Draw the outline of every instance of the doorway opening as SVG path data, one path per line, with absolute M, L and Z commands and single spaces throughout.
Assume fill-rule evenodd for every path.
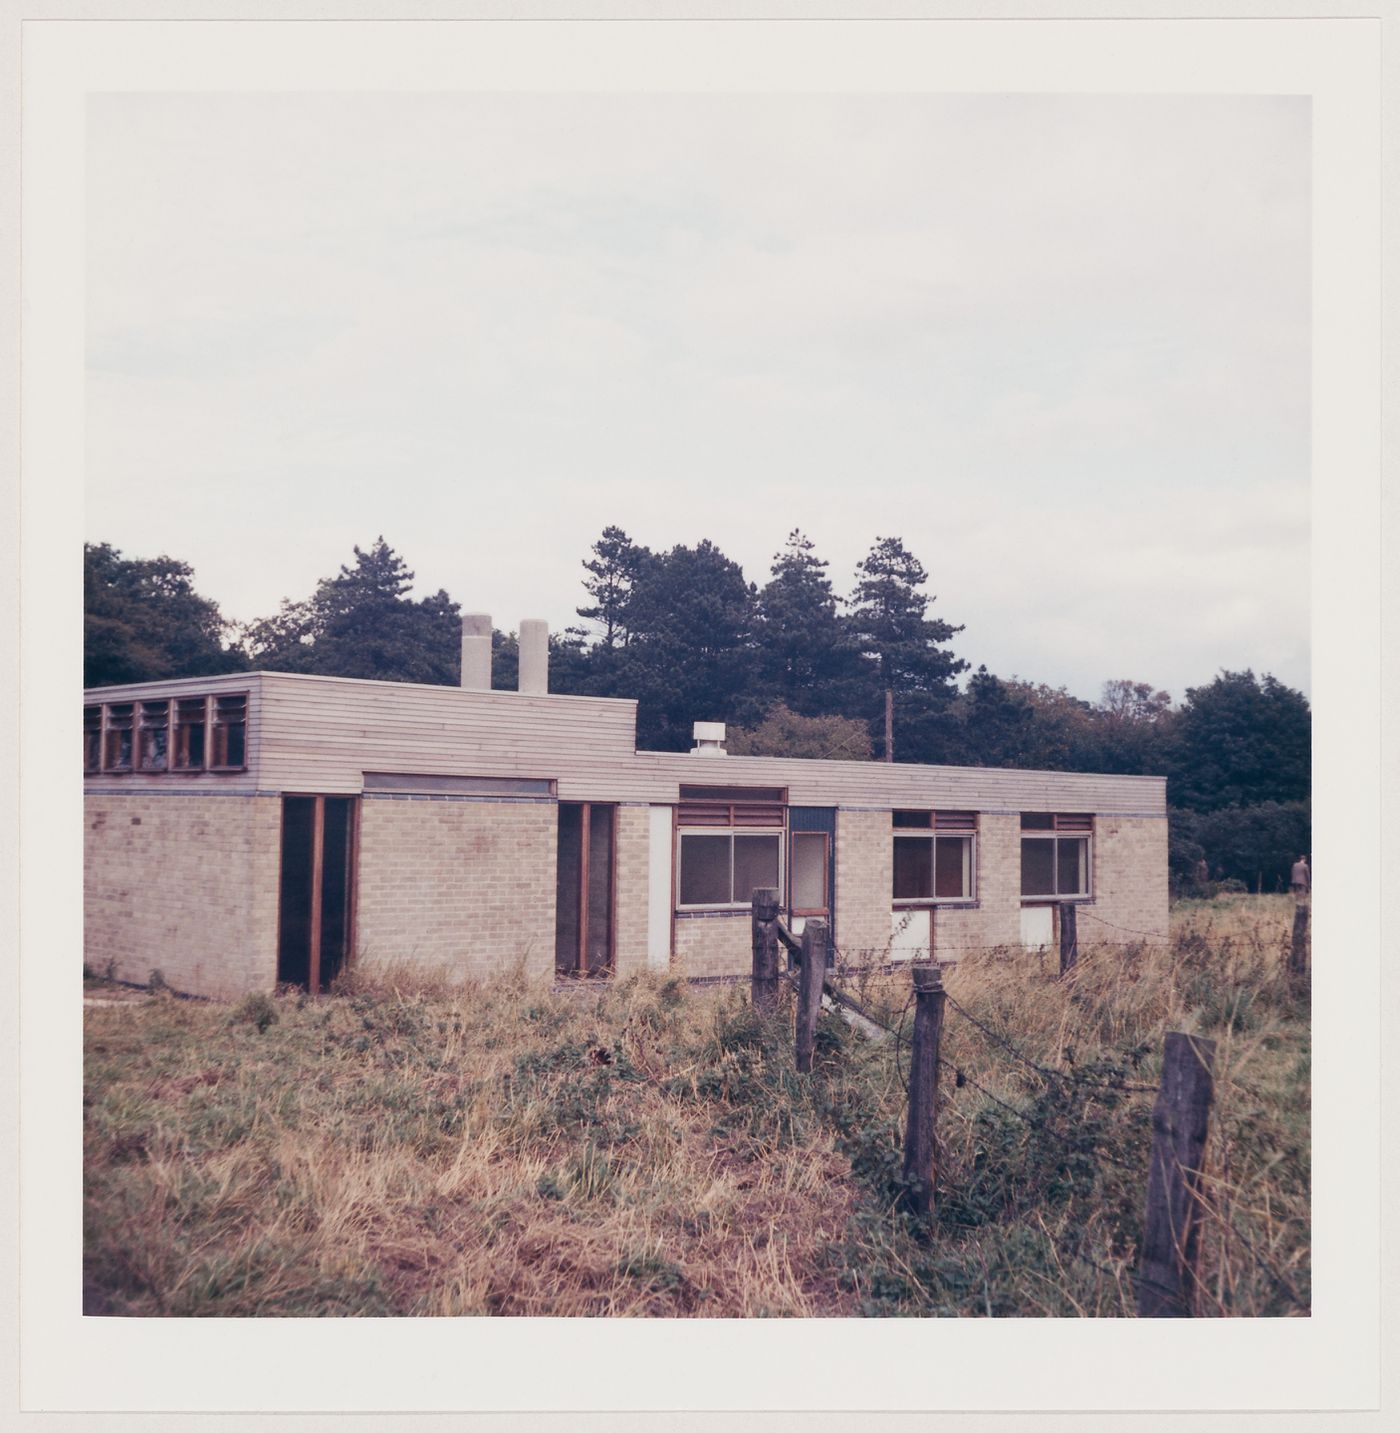
M 615 856 L 616 807 L 611 805 L 560 802 L 559 809 L 556 902 L 556 974 L 577 977 L 610 975 L 614 958 Z
M 330 796 L 289 796 L 283 797 L 277 983 L 296 985 L 315 994 L 326 990 L 344 965 L 352 948 L 357 798 Z

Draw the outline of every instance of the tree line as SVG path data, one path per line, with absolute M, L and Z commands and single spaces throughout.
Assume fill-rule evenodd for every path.
M 824 560 L 800 530 L 791 533 L 760 587 L 709 540 L 655 552 L 609 525 L 584 559 L 580 623 L 550 637 L 552 691 L 637 699 L 639 747 L 655 750 L 687 750 L 694 720 L 725 721 L 734 753 L 1166 775 L 1172 816 L 1172 876 L 1182 887 L 1194 884 L 1204 861 L 1210 879 L 1285 888 L 1290 861 L 1310 847 L 1310 710 L 1306 697 L 1265 673 L 1223 671 L 1207 684 L 1187 690 L 1180 704 L 1150 682 L 1122 677 L 1106 681 L 1096 703 L 1018 676 L 1001 677 L 954 656 L 948 645 L 963 628 L 934 615 L 926 570 L 898 537 L 879 537 L 858 565 L 849 594 L 838 595 Z M 274 615 L 239 626 L 224 621 L 215 602 L 196 592 L 190 565 L 168 557 L 130 560 L 106 542 L 85 547 L 85 684 L 90 686 L 254 669 L 456 685 L 460 671 L 460 605 L 443 590 L 416 599 L 407 562 L 380 537 L 302 599 L 283 601 Z M 493 633 L 493 685 L 513 687 L 517 662 L 514 634 Z

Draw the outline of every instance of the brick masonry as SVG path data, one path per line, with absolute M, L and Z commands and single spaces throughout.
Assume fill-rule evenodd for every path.
M 521 803 L 368 799 L 362 799 L 355 957 L 359 970 L 372 975 L 400 971 L 435 978 L 483 980 L 521 965 L 529 978 L 550 977 L 554 971 L 557 807 L 551 803 Z
M 96 972 L 144 985 L 156 969 L 175 990 L 219 997 L 271 990 L 275 984 L 280 850 L 281 802 L 275 797 L 239 796 L 90 794 L 85 804 L 85 963 Z
M 274 988 L 276 971 L 281 805 L 279 797 L 92 793 L 87 799 L 85 960 L 92 969 L 143 984 L 155 968 L 177 990 L 223 997 Z M 558 812 L 555 804 L 366 799 L 361 802 L 355 961 L 369 975 L 402 970 L 426 976 L 485 979 L 521 964 L 534 979 L 552 976 Z M 1094 830 L 1094 899 L 1080 908 L 1079 933 L 1083 945 L 1167 936 L 1167 822 L 1159 818 L 1099 816 Z M 857 962 L 888 950 L 891 935 L 892 833 L 890 812 L 841 809 L 836 832 L 836 940 L 843 957 Z M 948 958 L 975 947 L 1020 942 L 1020 834 L 1017 814 L 983 814 L 979 819 L 976 907 L 934 909 L 934 950 Z M 616 970 L 621 977 L 647 967 L 649 808 L 621 805 L 617 811 Z M 687 976 L 745 975 L 751 964 L 749 912 L 677 918 L 672 968 Z
M 1077 923 L 1079 943 L 1130 943 L 1146 936 L 1165 940 L 1168 933 L 1168 822 L 1164 819 L 1110 815 L 1096 818 L 1094 848 L 1094 902 L 1083 910 Z
M 649 807 L 644 805 L 629 805 L 616 807 L 616 876 L 615 971 L 619 977 L 645 970 L 647 964 L 648 926 L 649 844 L 650 837 Z
M 752 973 L 751 913 L 746 909 L 734 913 L 708 913 L 702 916 L 680 916 L 675 923 L 675 950 L 672 969 L 688 978 Z

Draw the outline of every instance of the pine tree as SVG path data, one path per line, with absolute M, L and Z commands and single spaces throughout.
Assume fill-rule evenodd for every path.
M 277 617 L 250 625 L 244 637 L 256 665 L 271 670 L 306 671 L 324 675 L 450 685 L 460 680 L 460 606 L 441 590 L 416 602 L 408 596 L 415 575 L 381 535 L 368 551 L 355 546 L 353 564 L 342 565 L 336 576 L 321 580 L 313 596 L 303 602 L 283 602 Z
M 841 713 L 853 704 L 864 672 L 861 655 L 838 614 L 838 600 L 826 572 L 829 563 L 815 555 L 814 544 L 796 529 L 789 534 L 784 550 L 774 556 L 771 579 L 758 595 L 755 637 L 761 680 L 790 711 L 812 716 Z
M 938 719 L 956 694 L 952 679 L 969 665 L 939 647 L 964 629 L 926 615 L 934 599 L 920 591 L 929 574 L 898 538 L 879 538 L 857 568 L 858 578 L 851 600 L 848 628 L 864 652 L 876 661 L 884 700 L 883 760 L 894 761 L 895 695 L 905 697 L 910 722 Z
M 582 563 L 589 576 L 584 581 L 585 589 L 593 599 L 592 605 L 576 608 L 578 616 L 601 625 L 600 647 L 609 652 L 627 645 L 631 635 L 628 619 L 628 603 L 637 582 L 654 558 L 646 547 L 636 545 L 620 527 L 608 525 L 592 549 L 593 556 Z

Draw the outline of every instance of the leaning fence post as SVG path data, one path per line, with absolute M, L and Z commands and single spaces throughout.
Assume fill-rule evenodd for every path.
M 936 1118 L 940 1043 L 945 999 L 940 968 L 936 965 L 915 965 L 912 970 L 915 1010 L 910 1062 L 904 1165 L 905 1189 L 904 1204 L 916 1214 L 926 1217 L 931 1210 L 936 1146 Z
M 1300 900 L 1295 909 L 1289 963 L 1289 975 L 1297 981 L 1306 975 L 1308 967 L 1308 943 L 1309 907 L 1306 902 Z
M 779 914 L 779 891 L 775 888 L 755 888 L 752 893 L 752 967 L 751 998 L 754 1009 L 769 1015 L 777 1010 L 779 983 L 778 939 L 774 926 Z
M 1063 976 L 1076 965 L 1077 958 L 1077 922 L 1076 907 L 1070 903 L 1059 903 L 1060 942 L 1060 975 Z
M 800 1073 L 809 1073 L 812 1068 L 815 1046 L 815 1038 L 826 971 L 828 928 L 825 920 L 813 917 L 806 920 L 801 938 L 801 965 L 795 1029 L 796 1067 Z
M 1138 1279 L 1138 1315 L 1144 1317 L 1185 1317 L 1192 1313 L 1202 1194 L 1202 1173 L 1213 1085 L 1215 1041 L 1174 1031 L 1165 1036 L 1162 1076 L 1152 1115 L 1153 1137 L 1148 1176 L 1147 1205 Z

